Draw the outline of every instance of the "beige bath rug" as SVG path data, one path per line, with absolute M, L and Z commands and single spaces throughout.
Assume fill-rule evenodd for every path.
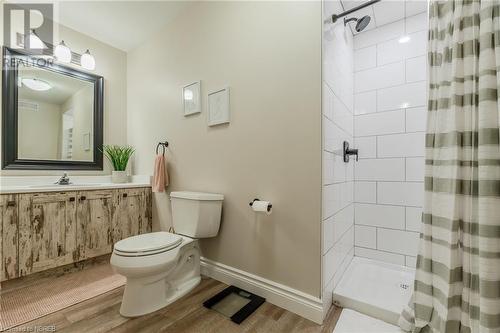
M 110 265 L 98 265 L 100 266 L 90 267 L 78 272 L 72 273 L 51 279 L 46 279 L 38 284 L 31 285 L 25 288 L 17 289 L 10 292 L 4 292 L 1 297 L 0 304 L 0 331 L 24 324 L 36 319 L 58 311 L 107 292 L 117 288 L 125 284 L 126 280 L 123 276 L 114 273 Z

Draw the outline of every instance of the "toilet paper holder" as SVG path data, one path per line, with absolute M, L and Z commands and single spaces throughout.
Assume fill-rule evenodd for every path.
M 260 199 L 256 198 L 251 202 L 250 201 L 249 206 L 253 206 L 253 203 L 256 201 L 260 201 Z M 268 204 L 267 209 L 268 212 L 270 212 L 272 208 L 272 204 Z

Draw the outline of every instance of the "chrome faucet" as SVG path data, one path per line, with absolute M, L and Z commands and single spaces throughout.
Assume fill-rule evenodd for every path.
M 55 184 L 62 185 L 69 185 L 70 183 L 70 179 L 68 175 L 67 176 L 67 172 L 64 172 L 63 175 Z

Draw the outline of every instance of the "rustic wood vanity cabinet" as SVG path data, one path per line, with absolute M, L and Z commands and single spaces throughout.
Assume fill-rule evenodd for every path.
M 77 206 L 75 198 L 76 193 L 72 192 L 61 193 L 57 192 L 46 192 L 48 193 L 19 194 L 18 232 L 19 236 L 18 248 L 19 268 L 19 276 L 23 276 L 71 263 L 78 259 L 77 248 L 77 225 L 76 212 Z
M 119 191 L 115 204 L 116 210 L 113 221 L 113 238 L 115 242 L 118 240 L 126 238 L 130 236 L 149 232 L 152 228 L 151 211 L 151 199 L 149 193 L 140 189 L 125 189 Z
M 1 281 L 23 276 L 99 256 L 111 253 L 114 243 L 124 238 L 142 233 L 151 232 L 152 227 L 151 206 L 151 188 L 128 188 L 120 189 L 12 194 L 0 195 L 0 232 Z
M 2 270 L 0 274 L 0 281 L 18 277 L 18 255 L 17 257 L 18 248 L 18 195 L 14 194 L 0 195 L 0 236 L 0 256 L 2 259 L 0 266 Z
M 96 191 L 80 192 L 78 196 L 78 206 L 77 210 L 78 230 L 77 234 L 79 254 L 79 259 L 86 259 L 95 257 L 106 254 L 111 252 L 113 243 L 112 234 L 112 225 L 113 215 L 116 209 L 114 204 L 113 191 L 108 190 Z

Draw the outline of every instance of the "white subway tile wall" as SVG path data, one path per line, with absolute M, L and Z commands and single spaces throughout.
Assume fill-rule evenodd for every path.
M 405 207 L 384 205 L 355 203 L 356 224 L 363 225 L 386 228 L 404 230 L 405 228 Z
M 364 114 L 369 113 L 376 112 L 376 91 L 368 91 L 370 92 L 360 93 L 356 94 L 356 97 L 354 101 L 355 108 L 354 111 L 356 115 Z
M 416 266 L 416 257 L 410 256 L 406 256 L 405 259 L 405 264 L 407 267 L 414 268 L 415 270 Z
M 425 81 L 408 83 L 392 87 L 377 90 L 377 112 L 401 109 L 426 105 L 426 91 L 427 85 Z
M 375 29 L 360 33 L 355 36 L 354 41 L 354 47 L 355 51 L 370 46 L 376 45 L 382 42 L 393 39 L 400 38 L 404 30 L 404 21 L 400 20 L 386 25 L 381 26 Z
M 426 129 L 426 107 L 417 107 L 415 108 L 406 108 L 406 132 L 424 132 Z
M 376 149 L 377 142 L 376 137 L 372 136 L 370 137 L 359 137 L 354 139 L 354 144 L 357 149 L 359 154 L 359 158 L 376 158 L 377 152 L 377 147 Z
M 423 182 L 379 182 L 377 185 L 377 204 L 395 205 L 421 207 L 423 203 L 423 195 L 424 189 Z
M 422 181 L 423 178 L 424 180 L 424 171 L 425 161 L 423 157 L 410 157 L 406 159 L 406 180 L 409 181 Z
M 375 227 L 371 227 L 362 225 L 356 225 L 355 228 L 355 246 L 356 246 L 375 249 L 376 247 L 376 234 L 377 230 Z
M 324 50 L 323 63 L 323 179 L 322 227 L 323 237 L 322 251 L 323 259 L 323 299 L 325 303 L 331 302 L 331 293 L 354 255 L 354 163 L 344 163 L 342 153 L 344 140 L 354 144 L 354 62 L 364 62 L 369 61 L 370 57 L 358 53 L 358 59 L 354 59 L 353 37 L 349 27 L 345 28 L 342 22 L 331 26 L 324 36 L 323 43 Z M 343 11 L 339 1 L 324 1 L 325 13 L 331 13 Z M 375 54 L 376 48 L 364 52 Z
M 357 51 L 354 55 L 354 65 L 358 70 L 362 70 L 371 68 L 376 67 L 376 57 L 377 49 L 375 45 L 373 46 L 360 49 L 358 53 Z
M 354 79 L 355 84 L 354 87 L 355 93 L 390 87 L 397 85 L 403 84 L 405 79 L 405 72 L 404 70 L 405 66 L 404 62 L 398 62 L 361 71 L 355 72 Z
M 406 230 L 410 231 L 419 232 L 420 232 L 421 224 L 421 220 L 422 208 L 416 207 L 406 207 L 405 210 L 406 210 L 405 215 L 406 213 Z
M 377 44 L 377 67 L 374 68 L 385 68 L 389 64 L 398 62 L 398 64 L 407 62 L 419 56 L 425 56 L 426 51 L 427 33 L 426 31 L 420 31 L 408 35 L 409 41 L 405 43 L 400 43 L 399 38 L 390 40 Z M 403 74 L 404 77 L 404 69 Z
M 401 254 L 405 255 L 414 256 L 417 254 L 418 249 L 419 233 L 400 230 L 396 230 L 381 228 L 377 228 L 377 249 L 388 252 Z
M 425 150 L 425 132 L 417 132 L 415 133 L 408 133 L 377 136 L 377 157 L 380 158 L 407 157 L 419 157 L 424 156 Z
M 427 20 L 427 12 L 420 12 L 420 14 L 407 17 L 406 22 L 406 31 L 407 33 L 411 33 L 419 31 L 424 31 L 428 29 Z M 426 5 L 425 1 L 415 1 L 420 3 L 424 6 L 427 6 Z M 408 10 L 410 1 L 407 1 L 406 5 Z M 425 11 L 425 9 L 421 9 L 421 11 Z
M 356 181 L 405 181 L 405 160 L 400 158 L 390 158 L 378 159 L 360 159 L 355 165 L 355 173 Z
M 377 183 L 375 182 L 370 182 L 356 181 L 354 190 L 355 196 L 355 202 L 358 203 L 376 203 L 376 189 Z
M 392 22 L 398 18 L 403 18 L 405 15 L 405 1 L 383 1 L 377 3 L 373 5 L 373 8 L 378 27 Z
M 404 255 L 387 252 L 360 247 L 356 246 L 355 249 L 355 256 L 363 257 L 375 260 L 382 261 L 399 265 L 405 265 L 405 257 Z
M 414 267 L 417 254 L 423 196 L 427 74 L 426 64 L 427 14 L 423 13 L 355 35 L 354 40 L 354 127 L 355 147 L 360 149 L 359 162 L 355 164 L 355 255 L 407 266 Z M 398 39 L 406 33 L 410 37 L 407 43 L 400 43 Z M 413 10 L 412 4 L 407 3 L 407 10 Z
M 395 110 L 393 111 L 372 113 L 354 116 L 354 121 L 356 137 L 387 134 L 404 133 L 405 131 L 405 114 L 404 110 Z
M 416 0 L 408 0 L 410 1 L 406 1 L 406 5 L 405 7 L 406 13 L 406 17 L 409 19 L 415 15 L 421 13 L 419 19 L 423 19 L 422 23 L 418 26 L 424 26 L 420 29 L 426 29 L 427 27 L 427 19 L 428 1 Z M 408 20 L 407 22 L 408 25 Z
M 426 80 L 427 74 L 427 69 L 426 65 L 427 63 L 427 59 L 425 55 L 409 59 L 406 60 L 406 82 L 415 82 L 419 81 Z

